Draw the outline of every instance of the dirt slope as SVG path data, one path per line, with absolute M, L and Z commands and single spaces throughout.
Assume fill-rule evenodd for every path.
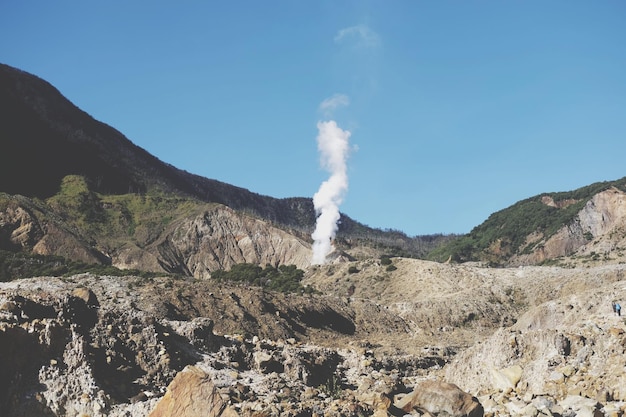
M 547 301 L 575 294 L 582 294 L 623 279 L 626 274 L 626 266 L 618 264 L 606 265 L 590 268 L 568 268 L 531 266 L 512 268 L 488 268 L 467 264 L 446 264 L 403 258 L 392 258 L 393 269 L 377 260 L 345 263 L 311 268 L 307 273 L 304 282 L 325 293 L 348 298 L 355 300 L 368 300 L 384 307 L 405 320 L 411 331 L 411 345 L 413 351 L 427 345 L 467 346 L 490 335 L 496 328 L 512 325 L 528 310 Z

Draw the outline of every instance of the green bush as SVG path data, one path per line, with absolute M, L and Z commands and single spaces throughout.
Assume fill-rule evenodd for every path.
M 268 264 L 264 269 L 255 264 L 245 263 L 240 264 L 235 264 L 229 271 L 221 270 L 214 271 L 211 275 L 212 278 L 221 281 L 239 282 L 262 287 L 266 289 L 281 292 L 304 292 L 309 293 L 313 291 L 310 287 L 305 288 L 300 283 L 304 275 L 304 271 L 300 270 L 294 265 L 281 265 L 277 268 Z
M 384 255 L 380 257 L 381 264 L 384 265 L 388 265 L 392 264 L 392 261 L 389 256 L 386 256 Z
M 360 272 L 358 268 L 355 266 L 350 266 L 348 270 L 348 273 L 352 274 Z

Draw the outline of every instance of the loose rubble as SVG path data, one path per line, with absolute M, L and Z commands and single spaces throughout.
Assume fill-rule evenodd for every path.
M 29 415 L 72 416 L 126 416 L 201 415 L 208 403 L 221 412 L 215 415 L 296 416 L 306 415 L 351 416 L 392 413 L 394 396 L 408 394 L 417 380 L 424 377 L 429 369 L 440 368 L 448 359 L 428 349 L 422 357 L 407 355 L 377 357 L 367 343 L 356 342 L 342 349 L 311 345 L 293 337 L 275 340 L 238 334 L 214 334 L 214 320 L 204 317 L 182 320 L 156 316 L 139 308 L 137 299 L 124 289 L 127 283 L 123 278 L 86 276 L 63 281 L 58 279 L 36 279 L 2 284 L 0 292 L 0 366 L 6 371 L 0 382 L 3 394 L 1 401 L 7 417 Z M 199 396 L 207 401 L 197 405 Z M 185 400 L 194 403 L 194 408 L 185 404 Z
M 622 416 L 626 408 L 626 375 L 623 368 L 626 351 L 626 324 L 610 310 L 610 300 L 626 298 L 626 284 L 612 279 L 591 293 L 570 295 L 531 306 L 511 325 L 501 326 L 490 335 L 463 348 L 435 344 L 394 351 L 377 343 L 387 337 L 410 344 L 418 340 L 401 319 L 394 320 L 387 308 L 365 306 L 365 300 L 330 299 L 326 296 L 280 296 L 253 291 L 248 299 L 245 288 L 196 286 L 194 297 L 185 295 L 193 283 L 158 280 L 138 286 L 139 279 L 83 275 L 66 278 L 39 278 L 0 284 L 0 408 L 5 416 L 109 416 L 113 417 L 160 416 L 378 416 L 435 415 L 445 416 Z M 371 333 L 375 321 L 388 323 L 388 333 Z M 243 332 L 221 332 L 216 329 L 235 329 L 237 319 Z

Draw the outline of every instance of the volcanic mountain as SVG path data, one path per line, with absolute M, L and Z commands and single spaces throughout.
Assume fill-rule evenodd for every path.
M 213 270 L 241 262 L 280 264 L 288 261 L 299 266 L 308 265 L 310 237 L 316 219 L 311 198 L 296 197 L 280 199 L 261 195 L 240 187 L 189 173 L 164 162 L 134 144 L 117 130 L 95 119 L 74 105 L 49 83 L 33 75 L 6 65 L 0 65 L 0 192 L 4 193 L 0 239 L 0 249 L 46 255 L 58 255 L 83 262 L 111 264 L 119 267 L 172 272 L 201 277 Z M 446 236 L 411 238 L 400 232 L 371 229 L 343 214 L 337 244 L 345 249 L 355 246 L 376 247 L 374 254 L 383 251 L 412 256 L 423 255 Z

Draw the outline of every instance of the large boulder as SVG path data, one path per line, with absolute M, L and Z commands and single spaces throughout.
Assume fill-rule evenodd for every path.
M 394 405 L 399 408 L 408 413 L 414 410 L 422 412 L 427 412 L 433 415 L 444 415 L 454 417 L 481 417 L 485 414 L 483 407 L 477 399 L 471 395 L 463 391 L 457 386 L 453 384 L 439 381 L 427 380 L 416 386 L 413 392 L 403 398 Z
M 199 368 L 194 366 L 188 366 L 179 373 L 169 385 L 165 394 L 157 404 L 153 411 L 149 415 L 149 417 L 235 417 L 239 415 L 224 402 L 215 386 L 212 382 L 210 376 Z

